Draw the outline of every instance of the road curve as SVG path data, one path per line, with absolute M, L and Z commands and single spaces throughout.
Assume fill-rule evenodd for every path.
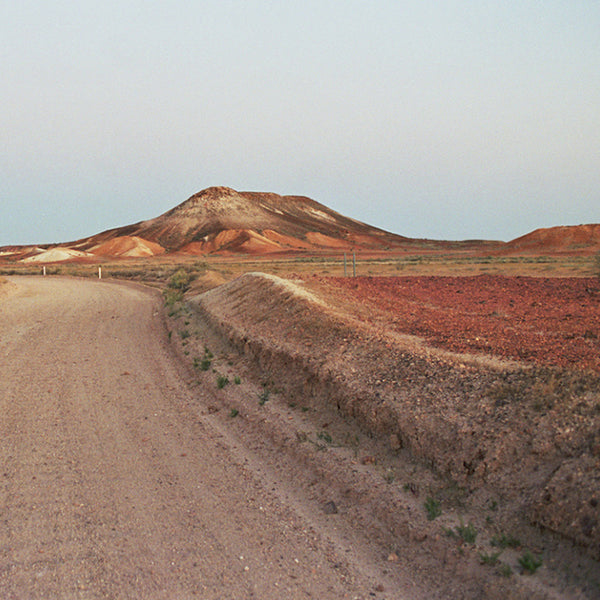
M 1 599 L 69 598 L 237 598 L 364 598 L 375 595 L 369 578 L 340 567 L 330 543 L 265 486 L 256 472 L 234 453 L 198 410 L 204 391 L 190 389 L 170 353 L 158 293 L 135 286 L 81 279 L 12 277 L 16 290 L 0 298 L 0 593 Z

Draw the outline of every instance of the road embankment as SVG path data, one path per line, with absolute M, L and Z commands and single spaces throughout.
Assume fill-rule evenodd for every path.
M 596 504 L 600 499 L 599 457 L 600 453 L 599 416 L 600 397 L 598 379 L 583 374 L 500 361 L 490 357 L 455 354 L 425 346 L 420 340 L 363 324 L 304 288 L 301 283 L 261 274 L 248 274 L 194 298 L 194 305 L 220 334 L 264 373 L 283 385 L 288 396 L 310 402 L 315 408 L 336 409 L 341 415 L 354 419 L 365 431 L 386 441 L 392 452 L 402 447 L 472 495 L 497 499 L 501 507 L 498 517 L 504 524 L 542 526 L 583 547 L 596 559 L 600 558 L 600 526 Z

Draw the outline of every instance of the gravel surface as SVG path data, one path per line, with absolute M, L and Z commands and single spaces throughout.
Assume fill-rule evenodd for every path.
M 362 317 L 373 320 L 379 313 L 385 315 L 385 323 L 391 330 L 421 337 L 434 346 L 460 352 L 492 355 L 545 366 L 600 370 L 600 278 L 573 278 L 511 277 L 484 275 L 471 277 L 366 277 L 350 278 L 314 277 L 310 283 L 322 284 L 343 303 L 348 300 L 366 305 Z

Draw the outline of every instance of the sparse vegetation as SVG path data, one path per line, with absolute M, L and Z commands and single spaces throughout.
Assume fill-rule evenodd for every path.
M 234 379 L 234 384 L 236 385 L 240 385 L 241 383 L 241 378 L 239 376 L 235 376 Z
M 492 566 L 497 564 L 499 562 L 499 558 L 503 551 L 498 552 L 494 552 L 489 554 L 483 553 L 479 553 L 481 563 L 483 564 Z
M 258 396 L 259 400 L 259 405 L 262 406 L 269 400 L 270 392 L 269 390 L 265 388 Z
M 449 537 L 459 538 L 466 543 L 470 544 L 474 544 L 476 540 L 477 536 L 477 531 L 471 522 L 465 525 L 461 518 L 460 524 L 453 529 L 449 528 L 444 530 Z
M 507 535 L 503 533 L 493 536 L 490 542 L 493 547 L 497 547 L 503 549 L 508 548 L 516 548 L 520 546 L 521 542 L 516 538 L 511 535 Z
M 437 500 L 432 497 L 428 497 L 424 503 L 424 507 L 427 513 L 427 517 L 430 521 L 434 520 L 442 514 L 441 503 Z
M 321 431 L 317 433 L 317 439 L 321 440 L 330 445 L 331 444 L 333 443 L 333 439 L 331 435 L 326 431 Z
M 235 408 L 232 408 L 229 414 L 230 419 L 231 418 L 234 418 L 238 416 L 239 414 L 239 410 Z
M 202 371 L 207 371 L 210 369 L 212 362 L 213 355 L 205 346 L 204 355 L 202 359 L 196 358 L 194 360 L 194 367 Z
M 533 555 L 528 549 L 518 560 L 520 565 L 522 568 L 524 573 L 530 574 L 534 574 L 537 570 L 543 563 L 542 558 L 538 556 Z
M 181 291 L 183 295 L 189 288 L 189 286 L 193 278 L 189 272 L 183 268 L 179 268 L 171 277 L 167 286 L 172 289 Z
M 223 388 L 229 383 L 229 379 L 225 376 L 218 374 L 217 379 L 217 385 L 218 389 L 222 389 Z
M 510 577 L 512 574 L 512 568 L 507 564 L 501 564 L 498 569 L 498 573 L 502 576 L 505 577 Z
M 163 293 L 165 305 L 169 307 L 174 307 L 178 303 L 182 302 L 183 298 L 183 294 L 181 290 L 175 289 L 166 289 Z M 175 316 L 178 311 L 174 310 L 169 312 L 169 316 Z

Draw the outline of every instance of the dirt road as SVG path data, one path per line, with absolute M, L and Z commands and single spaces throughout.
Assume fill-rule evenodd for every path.
M 380 571 L 362 559 L 360 547 L 350 553 L 335 542 L 334 526 L 320 530 L 305 516 L 311 510 L 285 500 L 273 479 L 258 468 L 244 448 L 215 425 L 205 409 L 212 392 L 190 387 L 170 351 L 158 294 L 142 288 L 106 282 L 61 278 L 15 278 L 16 290 L 0 299 L 0 598 L 204 598 L 414 598 L 422 596 L 414 589 L 407 596 Z

